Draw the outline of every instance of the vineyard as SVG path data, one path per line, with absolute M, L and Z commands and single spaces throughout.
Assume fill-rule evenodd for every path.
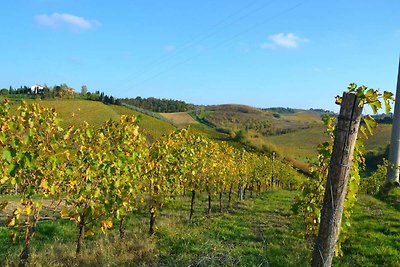
M 132 266 L 183 265 L 205 266 L 216 265 L 235 266 L 270 265 L 309 265 L 313 242 L 317 235 L 330 157 L 332 153 L 336 121 L 334 117 L 324 117 L 330 141 L 318 147 L 319 156 L 311 173 L 304 175 L 273 153 L 267 154 L 222 141 L 211 140 L 188 129 L 176 130 L 155 140 L 149 139 L 139 128 L 137 117 L 128 114 L 95 126 L 89 124 L 68 126 L 61 122 L 55 110 L 36 103 L 22 103 L 15 112 L 10 103 L 7 99 L 0 105 L 1 181 L 0 216 L 5 226 L 0 231 L 0 240 L 4 241 L 0 251 L 4 266 L 46 265 L 46 260 L 51 260 L 51 265 L 90 266 L 123 264 Z M 341 227 L 342 234 L 336 247 L 336 255 L 345 256 L 336 263 L 365 265 L 373 259 L 369 251 L 360 259 L 354 259 L 359 250 L 352 251 L 346 241 L 354 237 L 350 217 L 353 213 L 360 226 L 368 212 L 367 206 L 355 205 L 360 181 L 359 170 L 363 162 L 360 143 L 356 149 L 344 210 L 344 222 Z M 398 210 L 365 195 L 364 200 L 377 212 L 386 211 L 385 219 L 392 220 L 385 229 L 394 238 L 380 244 L 385 250 L 378 262 L 391 265 L 399 260 L 396 250 L 398 246 Z M 349 90 L 366 99 L 365 104 L 376 103 L 381 96 L 376 90 L 350 85 Z M 369 116 L 360 130 L 365 136 L 376 126 Z M 383 101 L 388 107 L 392 95 L 385 92 Z M 362 239 L 357 242 L 368 242 L 368 236 Z
M 219 212 L 223 211 L 222 200 L 223 195 L 228 197 L 227 208 L 232 205 L 233 194 L 237 192 L 241 201 L 246 195 L 255 196 L 269 188 L 298 189 L 302 178 L 291 166 L 280 160 L 234 148 L 223 142 L 216 142 L 191 134 L 189 130 L 180 130 L 165 136 L 150 144 L 139 131 L 135 117 L 131 116 L 121 116 L 119 122 L 109 121 L 97 128 L 89 126 L 62 128 L 54 110 L 48 109 L 36 104 L 22 103 L 16 115 L 11 115 L 9 102 L 5 100 L 1 107 L 2 180 L 2 194 L 13 193 L 20 195 L 20 202 L 12 202 L 16 206 L 9 210 L 7 200 L 2 200 L 1 208 L 9 213 L 4 221 L 10 231 L 12 241 L 16 241 L 19 235 L 24 234 L 24 246 L 20 256 L 20 265 L 27 265 L 31 249 L 31 242 L 37 227 L 42 218 L 45 202 L 47 214 L 50 208 L 60 211 L 60 217 L 76 223 L 76 254 L 84 253 L 84 239 L 95 234 L 106 232 L 117 225 L 120 237 L 124 238 L 125 232 L 124 222 L 127 216 L 138 211 L 147 210 L 149 220 L 148 231 L 150 235 L 154 235 L 156 230 L 156 220 L 164 205 L 186 192 L 190 192 L 190 203 L 189 220 L 193 217 L 196 195 L 205 191 L 208 201 L 207 216 L 211 215 L 213 198 L 219 198 Z

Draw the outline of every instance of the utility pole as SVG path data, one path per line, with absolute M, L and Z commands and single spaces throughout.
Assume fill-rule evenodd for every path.
M 388 191 L 393 184 L 399 185 L 399 177 L 400 171 L 399 173 L 400 161 L 400 58 L 399 61 L 399 65 L 397 83 L 395 102 L 394 113 L 392 127 L 392 131 L 390 147 L 389 154 L 389 163 L 387 176 L 386 183 L 384 190 Z

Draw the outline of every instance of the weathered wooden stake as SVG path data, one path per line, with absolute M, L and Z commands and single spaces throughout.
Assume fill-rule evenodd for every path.
M 336 244 L 338 239 L 343 210 L 343 204 L 346 196 L 348 179 L 349 175 L 354 148 L 359 128 L 362 110 L 362 106 L 360 105 L 360 101 L 354 93 L 344 93 L 343 95 L 340 113 L 337 124 L 334 145 L 330 163 L 321 216 L 321 220 L 319 228 L 318 236 L 315 243 L 312 261 L 312 266 L 331 266 Z

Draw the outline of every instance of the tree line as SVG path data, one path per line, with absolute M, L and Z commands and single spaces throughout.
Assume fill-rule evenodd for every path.
M 155 112 L 163 113 L 184 112 L 195 109 L 196 106 L 192 104 L 189 104 L 183 101 L 170 99 L 160 99 L 152 97 L 147 98 L 143 98 L 139 96 L 135 98 L 128 98 L 120 99 L 121 102 L 148 110 Z

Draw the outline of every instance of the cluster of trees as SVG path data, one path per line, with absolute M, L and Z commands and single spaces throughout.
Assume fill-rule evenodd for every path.
M 64 83 L 50 87 L 45 84 L 42 89 L 36 92 L 32 92 L 30 87 L 24 86 L 14 89 L 11 85 L 8 90 L 6 87 L 0 90 L 0 95 L 7 96 L 14 99 L 17 95 L 23 98 L 35 98 L 39 97 L 43 99 L 66 98 L 79 98 L 96 101 L 100 101 L 106 104 L 110 104 L 121 105 L 120 100 L 112 96 L 109 96 L 98 90 L 94 92 L 89 92 L 86 85 L 82 85 L 80 93 L 76 92 L 75 90 Z
M 272 107 L 270 108 L 266 108 L 261 110 L 271 111 L 279 114 L 292 114 L 296 113 L 296 110 L 292 108 L 284 107 Z
M 31 89 L 26 86 L 22 86 L 18 88 L 14 88 L 11 86 L 7 89 L 8 88 L 3 88 L 0 90 L 0 94 L 3 95 L 7 95 L 24 94 L 28 94 L 30 90 Z
M 183 101 L 178 100 L 166 99 L 160 99 L 152 97 L 147 98 L 137 97 L 135 98 L 129 98 L 121 99 L 121 102 L 124 103 L 155 112 L 167 113 L 180 112 L 185 112 L 193 109 L 196 107 L 192 104 L 189 104 Z
M 80 254 L 84 238 L 99 231 L 105 232 L 118 222 L 121 236 L 124 237 L 124 220 L 128 214 L 139 209 L 148 209 L 150 217 L 149 228 L 150 234 L 154 233 L 156 216 L 163 205 L 184 192 L 191 192 L 191 208 L 189 213 L 190 219 L 193 215 L 196 192 L 207 192 L 209 201 L 208 214 L 211 214 L 211 198 L 219 196 L 220 210 L 223 210 L 221 198 L 227 194 L 230 204 L 233 192 L 237 192 L 240 200 L 247 194 L 251 196 L 271 187 L 294 189 L 299 188 L 302 178 L 290 165 L 280 160 L 234 148 L 226 143 L 213 141 L 191 134 L 189 130 L 180 130 L 151 143 L 140 133 L 134 116 L 121 116 L 120 121 L 109 121 L 97 129 L 87 125 L 78 128 L 70 127 L 66 129 L 62 128 L 54 110 L 44 108 L 37 104 L 27 104 L 23 102 L 17 112 L 10 113 L 10 104 L 7 99 L 0 107 L 0 142 L 1 146 L 0 177 L 0 185 L 11 187 L 18 190 L 21 197 L 20 205 L 11 212 L 5 222 L 8 227 L 17 231 L 11 236 L 15 239 L 17 232 L 25 231 L 25 246 L 20 256 L 20 266 L 25 266 L 28 260 L 31 240 L 41 216 L 43 200 L 47 199 L 61 203 L 61 217 L 69 219 L 77 224 L 77 237 L 76 252 Z M 3 210 L 8 204 L 4 201 L 0 206 Z
M 393 122 L 393 113 L 386 114 L 384 113 L 382 114 L 377 114 L 372 116 L 375 120 L 377 123 L 384 124 L 392 124 Z
M 42 86 L 43 89 L 41 89 L 36 92 L 32 92 L 30 87 L 24 86 L 19 87 L 21 88 L 14 88 L 10 85 L 9 89 L 5 88 L 1 89 L 0 93 L 2 94 L 0 95 L 8 95 L 10 96 L 21 95 L 27 98 L 30 96 L 31 97 L 36 98 L 34 97 L 47 98 L 69 98 L 74 97 L 75 93 L 75 89 L 71 88 L 70 88 L 67 84 L 64 83 L 50 87 L 46 85 Z

